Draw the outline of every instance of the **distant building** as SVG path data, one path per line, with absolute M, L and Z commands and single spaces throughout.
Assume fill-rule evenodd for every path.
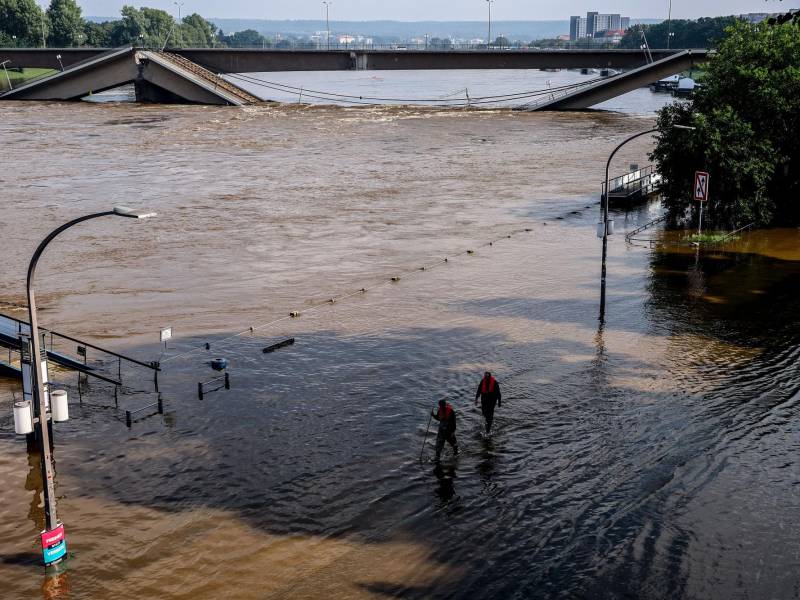
M 590 38 L 603 37 L 596 34 L 603 32 L 625 30 L 630 27 L 630 17 L 623 17 L 619 14 L 608 14 L 596 12 L 587 12 L 586 17 L 574 16 L 570 17 L 570 40 L 573 41 L 588 37 Z
M 776 17 L 785 13 L 749 13 L 745 14 L 740 14 L 738 17 L 752 24 L 757 24 L 767 19 Z M 786 12 L 798 12 L 798 9 L 794 9 L 793 10 L 789 10 Z

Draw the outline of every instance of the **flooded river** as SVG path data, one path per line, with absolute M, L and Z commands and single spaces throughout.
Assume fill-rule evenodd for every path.
M 18 383 L 0 378 L 0 594 L 4 598 L 794 598 L 798 593 L 798 339 L 798 230 L 748 234 L 729 247 L 700 253 L 682 245 L 630 246 L 621 234 L 611 237 L 606 324 L 598 327 L 600 244 L 595 235 L 599 189 L 607 155 L 625 136 L 651 127 L 654 118 L 637 110 L 565 114 L 457 111 L 400 107 L 351 108 L 293 105 L 240 108 L 38 103 L 13 103 L 0 108 L 3 266 L 0 270 L 0 312 L 24 318 L 24 269 L 38 239 L 70 217 L 120 204 L 154 209 L 160 217 L 140 223 L 121 219 L 89 222 L 65 234 L 44 256 L 37 276 L 42 325 L 163 366 L 159 381 L 167 412 L 126 426 L 124 412 L 150 402 L 153 377 L 129 368 L 115 406 L 114 387 L 93 379 L 80 389 L 74 373 L 56 377 L 71 393 L 71 421 L 55 425 L 58 513 L 66 525 L 70 556 L 65 574 L 44 580 L 37 543 L 43 524 L 38 459 L 14 433 L 10 399 Z M 461 456 L 434 468 L 430 435 L 419 462 L 430 408 L 444 397 L 457 409 Z M 488 367 L 497 375 L 504 393 L 492 437 L 485 440 L 473 398 L 480 374 Z M 216 356 L 228 359 L 231 387 L 197 397 L 197 383 L 216 377 L 207 362 Z M 659 216 L 657 204 L 614 213 L 620 233 Z M 622 150 L 615 172 L 645 162 L 650 140 L 641 139 Z M 269 355 L 261 348 L 290 336 L 297 343 Z M 157 333 L 172 325 L 175 337 L 164 350 Z

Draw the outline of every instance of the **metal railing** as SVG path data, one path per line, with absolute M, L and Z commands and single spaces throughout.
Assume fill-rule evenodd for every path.
M 648 196 L 652 194 L 657 190 L 661 180 L 660 176 L 652 165 L 649 165 L 614 178 L 609 181 L 610 192 L 609 198 L 618 198 L 627 199 L 636 196 Z M 605 181 L 601 185 L 601 194 L 605 195 Z
M 665 214 L 635 229 L 625 235 L 625 239 L 626 243 L 631 244 L 635 242 L 647 242 L 651 247 L 655 240 L 636 238 L 638 234 L 663 222 L 668 218 Z
M 726 243 L 732 239 L 740 233 L 744 231 L 752 228 L 755 226 L 755 222 L 753 222 L 726 234 L 725 236 L 718 240 L 710 243 L 709 245 L 720 245 Z

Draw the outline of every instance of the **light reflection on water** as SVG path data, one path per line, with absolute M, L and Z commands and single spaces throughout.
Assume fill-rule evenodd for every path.
M 747 236 L 730 248 L 702 255 L 626 246 L 620 234 L 611 239 L 607 328 L 597 331 L 599 246 L 593 231 L 605 155 L 623 136 L 648 127 L 652 119 L 613 114 L 533 115 L 385 108 L 375 109 L 96 106 L 45 104 L 12 104 L 0 128 L 10 152 L 2 183 L 15 197 L 2 224 L 9 268 L 0 272 L 4 311 L 24 302 L 20 273 L 34 241 L 66 217 L 122 199 L 154 208 L 162 217 L 141 227 L 88 225 L 46 256 L 39 275 L 44 323 L 152 361 L 162 352 L 154 340 L 160 325 L 176 326 L 167 357 L 209 342 L 213 348 L 169 362 L 160 381 L 169 413 L 125 428 L 123 410 L 138 407 L 142 397 L 124 393 L 118 410 L 107 386 L 94 382 L 79 405 L 71 375 L 72 421 L 56 426 L 58 491 L 71 549 L 69 584 L 72 598 L 302 597 L 786 597 L 795 587 L 792 557 L 797 551 L 797 353 L 797 231 Z M 38 465 L 14 436 L 7 398 L 16 384 L 2 380 L 0 412 L 0 578 L 13 598 L 40 594 L 35 542 L 42 518 L 34 499 Z M 438 397 L 449 397 L 458 411 L 462 457 L 439 468 L 417 462 L 429 409 Z M 471 403 L 478 376 L 487 365 L 500 377 L 505 397 L 491 441 L 480 437 L 480 418 Z M 197 400 L 197 382 L 214 376 L 206 362 L 218 354 L 230 359 L 232 388 Z M 631 230 L 658 213 L 655 206 L 614 214 L 620 228 Z M 391 284 L 388 277 L 470 248 L 477 251 Z M 230 333 L 286 316 L 293 309 L 303 316 L 221 344 Z M 312 312 L 311 304 L 362 287 L 369 292 Z M 642 162 L 648 144 L 627 147 L 619 163 Z M 263 355 L 263 346 L 292 335 L 294 347 Z M 150 380 L 130 378 L 128 386 L 150 390 Z M 29 137 L 46 121 L 49 140 Z

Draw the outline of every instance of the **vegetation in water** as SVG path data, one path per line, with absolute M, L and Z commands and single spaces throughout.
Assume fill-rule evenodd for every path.
M 711 244 L 720 243 L 724 241 L 733 241 L 739 238 L 738 234 L 731 236 L 730 234 L 725 232 L 712 231 L 710 232 L 694 233 L 689 235 L 684 238 L 686 241 L 694 243 Z
M 693 219 L 698 205 L 693 200 L 694 172 L 707 171 L 710 175 L 709 188 L 710 192 L 704 219 L 713 227 L 733 229 L 753 222 L 758 226 L 800 224 L 800 139 L 797 134 L 800 129 L 800 16 L 753 25 L 739 21 L 732 25 L 709 63 L 703 86 L 689 103 L 674 103 L 662 109 L 658 117 L 659 134 L 656 147 L 651 156 L 663 178 L 662 189 L 671 225 L 680 226 Z M 676 128 L 675 124 L 695 127 L 694 132 Z

